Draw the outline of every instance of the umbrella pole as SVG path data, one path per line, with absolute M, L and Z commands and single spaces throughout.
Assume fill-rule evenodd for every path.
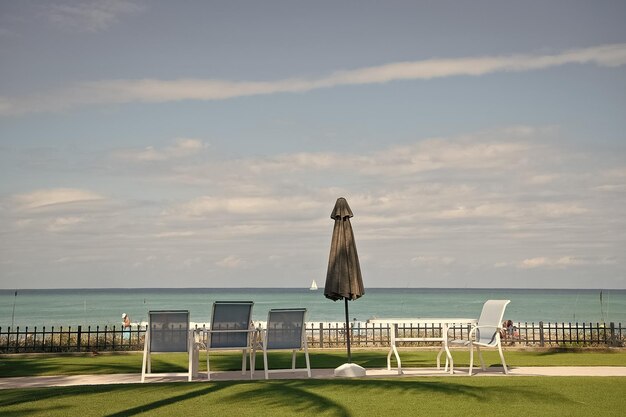
M 349 324 L 350 324 L 349 320 L 348 305 L 348 298 L 344 298 L 345 304 L 346 325 L 346 339 L 347 345 L 348 363 L 351 363 L 351 358 L 350 339 L 350 329 Z

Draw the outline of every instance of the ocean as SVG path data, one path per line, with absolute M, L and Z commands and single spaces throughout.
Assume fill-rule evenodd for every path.
M 341 322 L 345 320 L 343 301 L 334 302 L 325 298 L 322 289 L 312 291 L 308 289 L 260 288 L 217 289 L 203 288 L 162 289 L 65 289 L 19 290 L 0 290 L 0 327 L 14 326 L 27 327 L 120 325 L 122 312 L 129 313 L 132 323 L 146 322 L 148 310 L 169 309 L 189 310 L 193 323 L 210 322 L 212 303 L 217 300 L 230 301 L 254 301 L 253 320 L 265 320 L 270 308 L 304 307 L 308 309 L 308 322 Z M 511 299 L 504 318 L 519 322 L 605 322 L 626 323 L 626 290 L 550 289 L 479 289 L 370 288 L 362 298 L 349 302 L 350 320 L 365 321 L 371 318 L 412 317 L 479 317 L 483 302 L 489 299 Z

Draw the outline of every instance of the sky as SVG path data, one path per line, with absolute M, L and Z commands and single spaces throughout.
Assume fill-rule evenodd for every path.
M 626 1 L 418 1 L 164 1 L 130 0 L 66 1 L 0 0 L 0 288 L 253 287 L 308 287 L 313 279 L 324 286 L 333 223 L 329 216 L 337 198 L 345 196 L 354 213 L 352 221 L 365 287 L 626 288 Z

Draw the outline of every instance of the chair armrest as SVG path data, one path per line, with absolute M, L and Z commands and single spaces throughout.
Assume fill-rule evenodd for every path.
M 235 330 L 229 329 L 215 329 L 217 330 L 209 329 L 204 329 L 203 332 L 208 333 L 242 333 L 246 332 L 249 333 L 254 332 L 257 330 L 254 328 L 250 328 L 248 329 Z
M 487 328 L 494 329 L 495 327 L 495 334 L 492 340 L 500 339 L 500 333 L 504 328 L 501 326 L 490 326 L 492 325 L 487 326 L 483 325 L 484 326 L 474 325 L 471 329 L 469 333 L 468 338 L 474 342 L 472 343 L 477 343 L 472 340 L 476 337 L 475 336 L 476 330 L 478 330 L 482 328 Z

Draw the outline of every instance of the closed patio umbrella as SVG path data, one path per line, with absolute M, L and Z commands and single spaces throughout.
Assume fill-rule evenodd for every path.
M 337 198 L 337 200 L 330 217 L 334 220 L 334 227 L 332 237 L 324 295 L 334 301 L 343 299 L 345 307 L 346 333 L 348 364 L 343 365 L 335 370 L 335 375 L 348 376 L 365 376 L 365 370 L 357 365 L 351 364 L 350 335 L 348 301 L 358 299 L 365 293 L 363 285 L 359 261 L 350 219 L 353 214 L 345 198 Z

